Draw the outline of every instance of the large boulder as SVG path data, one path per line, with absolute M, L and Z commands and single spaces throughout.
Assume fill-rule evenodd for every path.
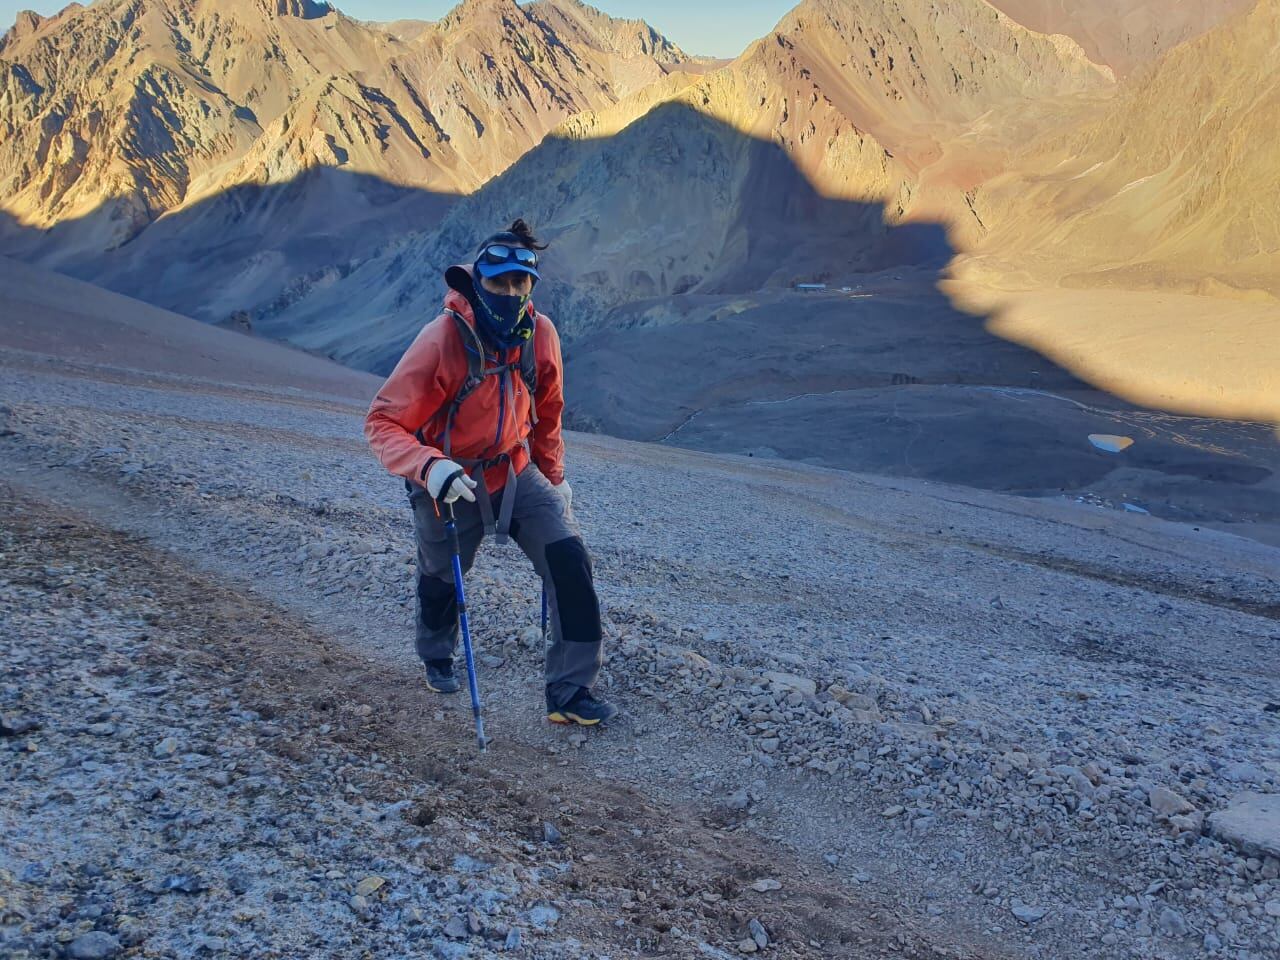
M 1226 809 L 1213 813 L 1210 818 L 1210 833 L 1217 838 L 1236 847 L 1248 855 L 1280 857 L 1280 794 L 1266 794 L 1246 792 L 1233 799 Z

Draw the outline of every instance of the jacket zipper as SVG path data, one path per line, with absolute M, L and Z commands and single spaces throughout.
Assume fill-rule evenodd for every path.
M 497 431 L 495 435 L 494 445 L 495 449 L 499 444 L 502 432 L 505 425 L 505 408 L 506 394 L 505 383 L 506 371 L 502 371 L 499 375 L 499 387 L 500 401 L 498 423 Z

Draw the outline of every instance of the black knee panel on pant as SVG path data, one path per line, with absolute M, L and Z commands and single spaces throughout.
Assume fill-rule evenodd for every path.
M 594 587 L 590 559 L 583 541 L 577 537 L 571 537 L 546 545 L 546 558 L 554 586 L 563 638 L 568 642 L 599 643 L 602 637 L 599 604 Z
M 457 602 L 453 584 L 433 577 L 419 576 L 417 586 L 422 622 L 428 629 L 439 630 L 457 619 Z

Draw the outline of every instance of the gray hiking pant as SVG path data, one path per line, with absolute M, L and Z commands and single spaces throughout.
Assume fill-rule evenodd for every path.
M 566 508 L 561 495 L 532 463 L 518 475 L 509 534 L 531 561 L 547 589 L 551 639 L 546 655 L 545 675 L 548 709 L 562 707 L 581 688 L 591 688 L 598 677 L 602 655 L 601 617 L 589 556 L 570 508 Z M 424 489 L 412 484 L 410 492 L 418 554 L 416 649 L 422 661 L 451 659 L 457 646 L 460 631 L 452 571 L 452 556 L 443 521 L 437 517 L 431 500 Z M 485 529 L 478 505 L 459 498 L 454 503 L 464 575 L 472 567 Z M 504 491 L 493 494 L 494 502 L 500 502 Z

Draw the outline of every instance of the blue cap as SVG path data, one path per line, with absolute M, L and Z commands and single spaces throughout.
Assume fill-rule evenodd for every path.
M 477 262 L 474 267 L 483 277 L 490 278 L 509 272 L 524 272 L 530 274 L 536 279 L 540 279 L 540 276 L 535 268 L 519 264 L 513 261 L 495 264 L 482 262 Z
M 529 274 L 536 280 L 541 278 L 536 268 L 537 253 L 527 246 L 521 237 L 509 231 L 504 231 L 490 236 L 479 246 L 475 263 L 476 270 L 483 277 L 489 278 L 511 272 L 523 272 Z M 485 255 L 488 248 L 496 245 L 507 247 L 510 254 L 506 260 L 498 262 L 489 261 Z M 515 255 L 517 251 L 526 253 L 534 263 L 522 263 Z

